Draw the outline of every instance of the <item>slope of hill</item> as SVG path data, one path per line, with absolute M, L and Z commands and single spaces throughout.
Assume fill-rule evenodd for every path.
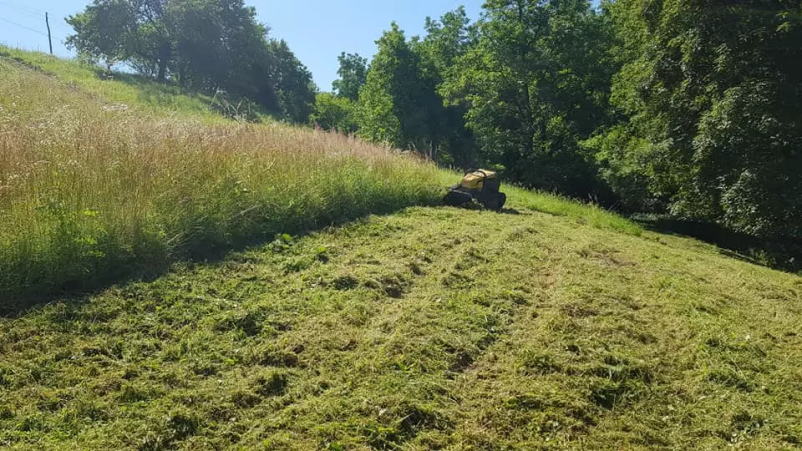
M 155 281 L 122 283 L 85 297 L 54 298 L 52 303 L 0 319 L 0 447 L 15 449 L 635 449 L 718 449 L 734 445 L 746 449 L 798 449 L 802 438 L 802 278 L 725 256 L 717 248 L 684 238 L 655 234 L 603 210 L 536 193 L 509 188 L 509 209 L 502 213 L 437 207 L 400 207 L 431 200 L 430 186 L 453 182 L 454 175 L 387 154 L 365 172 L 358 161 L 375 161 L 377 149 L 360 148 L 346 166 L 326 166 L 335 176 L 313 183 L 327 171 L 290 170 L 289 160 L 276 159 L 299 198 L 282 191 L 280 199 L 306 199 L 305 235 L 284 235 L 208 264 L 181 260 Z M 299 152 L 305 145 L 317 145 L 318 164 L 357 144 L 326 135 L 284 129 L 275 145 Z M 365 174 L 361 184 L 336 185 L 340 198 L 324 187 L 338 178 L 379 171 L 378 180 L 392 179 L 391 187 L 413 184 L 402 195 L 390 188 L 363 191 L 377 180 Z M 0 97 L 0 156 L 22 127 L 9 128 L 9 94 Z M 352 218 L 379 210 L 386 213 L 323 229 L 332 204 L 354 211 Z M 50 133 L 32 126 L 23 148 L 33 153 Z M 0 230 L 0 244 L 32 236 L 23 228 Z M 54 85 L 47 92 L 59 102 L 84 102 Z M 27 113 L 35 125 L 53 117 L 31 103 Z M 27 72 L 14 83 L 30 81 L 42 89 L 53 82 Z M 7 221 L 22 203 L 0 203 L 0 220 Z M 112 143 L 126 128 L 114 121 L 104 131 Z M 237 222 L 192 223 L 224 230 Z M 21 69 L 6 62 L 0 76 Z M 259 125 L 246 133 L 265 133 Z M 167 122 L 165 130 L 185 122 Z M 242 151 L 232 146 L 225 155 Z M 157 216 L 167 210 L 147 210 Z
M 167 117 L 179 114 L 185 118 L 189 117 L 199 119 L 206 123 L 222 123 L 225 119 L 221 114 L 224 109 L 221 101 L 203 94 L 184 92 L 175 85 L 155 83 L 136 75 L 117 72 L 110 72 L 100 67 L 84 64 L 77 61 L 57 58 L 43 53 L 19 50 L 0 45 L 0 57 L 7 63 L 5 70 L 13 70 L 9 65 L 13 62 L 20 64 L 33 71 L 48 75 L 64 86 L 80 91 L 96 102 L 119 109 L 133 108 L 147 114 Z M 266 119 L 266 115 L 253 111 Z
M 437 169 L 421 160 L 334 134 L 318 133 L 277 124 L 246 124 L 227 120 L 206 110 L 190 96 L 154 103 L 133 94 L 140 89 L 169 95 L 169 88 L 151 84 L 130 86 L 121 81 L 101 80 L 83 65 L 46 56 L 17 52 L 17 60 L 0 56 L 0 299 L 0 311 L 19 300 L 61 292 L 85 291 L 123 277 L 151 273 L 182 257 L 213 257 L 228 249 L 288 232 L 294 232 L 367 214 L 436 201 L 440 194 Z M 33 64 L 54 70 L 53 75 L 30 68 Z M 130 103 L 119 105 L 120 98 L 130 98 Z

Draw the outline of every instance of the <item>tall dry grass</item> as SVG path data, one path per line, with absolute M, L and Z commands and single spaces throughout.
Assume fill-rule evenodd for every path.
M 210 125 L 180 117 L 148 118 L 132 109 L 119 108 L 37 72 L 0 59 L 0 305 L 61 291 L 83 291 L 125 276 L 158 270 L 178 258 L 203 256 L 282 233 L 292 233 L 375 212 L 384 212 L 414 204 L 431 203 L 438 197 L 437 169 L 416 159 L 340 136 L 275 125 L 220 124 Z

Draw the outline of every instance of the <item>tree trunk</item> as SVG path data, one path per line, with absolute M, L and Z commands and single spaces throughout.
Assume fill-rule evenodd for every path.
M 166 71 L 167 61 L 165 60 L 159 60 L 158 63 L 159 66 L 157 79 L 159 83 L 164 83 L 166 78 Z
M 159 69 L 158 72 L 158 80 L 161 84 L 166 81 L 166 74 L 167 66 L 171 56 L 172 50 L 171 46 L 169 42 L 162 42 L 159 47 L 158 62 Z
M 179 64 L 179 85 L 182 91 L 183 93 L 186 87 L 187 69 L 186 64 L 182 62 L 182 63 Z

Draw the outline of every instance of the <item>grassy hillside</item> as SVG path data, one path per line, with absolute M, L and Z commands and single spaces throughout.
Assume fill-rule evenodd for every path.
M 270 125 L 214 124 L 190 114 L 143 115 L 146 104 L 121 111 L 99 94 L 2 58 L 0 76 L 0 288 L 49 292 L 107 285 L 125 275 L 170 270 L 154 281 L 122 282 L 88 296 L 52 297 L 53 303 L 21 311 L 1 292 L 0 334 L 0 449 L 33 449 L 300 449 L 358 450 L 365 449 L 724 449 L 799 449 L 802 440 L 802 278 L 727 257 L 715 247 L 684 238 L 656 234 L 598 208 L 506 186 L 510 207 L 503 213 L 429 206 L 439 195 L 438 188 L 458 178 L 416 160 L 335 136 Z M 210 263 L 201 260 L 233 248 L 240 249 Z
M 87 290 L 124 276 L 151 273 L 180 258 L 214 256 L 227 249 L 285 233 L 313 228 L 374 212 L 389 211 L 413 204 L 430 204 L 440 196 L 438 174 L 433 166 L 380 148 L 359 143 L 340 136 L 297 129 L 275 124 L 252 125 L 225 121 L 220 115 L 216 124 L 194 111 L 194 98 L 152 104 L 150 100 L 119 106 L 118 100 L 135 98 L 129 91 L 140 89 L 121 82 L 86 78 L 92 71 L 81 64 L 18 51 L 17 57 L 59 74 L 56 78 L 8 57 L 0 57 L 0 274 L 0 309 L 34 296 Z M 150 85 L 140 92 L 164 89 Z
M 88 98 L 109 108 L 119 110 L 134 109 L 149 115 L 191 117 L 206 123 L 220 123 L 226 120 L 220 113 L 220 106 L 216 99 L 202 94 L 181 91 L 177 86 L 166 84 L 158 84 L 135 75 L 115 72 L 111 73 L 100 67 L 81 63 L 77 61 L 62 59 L 43 53 L 20 50 L 6 47 L 0 45 L 0 58 L 7 63 L 3 70 L 19 70 L 19 63 L 29 69 L 48 75 L 55 81 L 59 82 L 57 86 L 51 86 L 50 89 L 68 88 L 74 91 L 80 90 Z M 10 62 L 18 63 L 17 68 L 9 67 Z

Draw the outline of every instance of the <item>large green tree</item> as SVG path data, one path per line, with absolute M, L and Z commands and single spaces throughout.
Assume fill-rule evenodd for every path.
M 174 60 L 172 64 L 173 75 L 182 85 L 205 90 L 215 89 L 221 87 L 243 95 L 254 95 L 253 83 L 249 76 L 258 59 L 265 57 L 264 48 L 267 29 L 256 21 L 254 8 L 244 6 L 243 0 L 174 0 L 168 4 L 168 23 L 174 42 Z
M 338 74 L 340 78 L 336 80 L 332 83 L 333 90 L 338 96 L 346 98 L 354 102 L 358 100 L 359 95 L 359 91 L 366 82 L 367 76 L 367 59 L 362 57 L 358 54 L 346 54 L 344 51 L 338 58 L 339 63 Z
M 291 50 L 285 40 L 270 40 L 268 49 L 271 58 L 269 71 L 266 75 L 268 80 L 273 83 L 272 88 L 276 95 L 279 110 L 283 112 L 284 118 L 297 123 L 307 123 L 314 109 L 315 97 L 317 89 L 313 81 L 311 72 L 300 61 Z
M 185 85 L 193 84 L 202 87 L 226 85 L 253 64 L 253 55 L 259 55 L 259 47 L 265 44 L 266 28 L 255 21 L 255 9 L 245 6 L 243 0 L 95 0 L 86 10 L 67 19 L 76 33 L 68 38 L 67 44 L 82 53 L 100 59 L 133 62 L 135 67 L 156 68 L 157 77 L 161 82 L 170 76 Z
M 236 97 L 247 97 L 280 117 L 296 122 L 306 123 L 312 111 L 316 90 L 309 72 L 294 55 L 285 42 L 267 38 L 267 28 L 256 21 L 256 9 L 244 5 L 244 0 L 95 0 L 84 11 L 66 19 L 76 32 L 68 38 L 67 44 L 82 54 L 98 60 L 127 63 L 146 75 L 155 75 L 159 81 L 175 81 L 184 87 L 207 92 L 226 92 Z
M 729 3 L 711 0 L 619 0 L 611 5 L 622 46 L 619 58 L 626 64 L 615 79 L 613 101 L 630 119 L 614 128 L 596 142 L 606 176 L 627 201 L 639 209 L 649 202 L 668 206 L 675 215 L 721 222 L 735 229 L 757 235 L 802 236 L 802 151 L 802 23 L 798 20 L 802 11 L 799 1 L 771 0 L 746 0 Z
M 453 101 L 469 104 L 467 116 L 468 125 L 475 133 L 485 159 L 503 164 L 506 168 L 507 175 L 529 186 L 558 191 L 577 196 L 599 195 L 602 188 L 596 181 L 595 170 L 579 143 L 591 136 L 595 129 L 608 120 L 608 106 L 609 78 L 614 70 L 608 55 L 607 27 L 603 17 L 597 14 L 587 0 L 487 0 L 478 31 L 478 43 L 458 59 L 457 67 L 452 70 L 444 90 Z
M 168 67 L 173 60 L 175 45 L 167 17 L 168 7 L 166 0 L 96 0 L 81 13 L 66 18 L 67 23 L 73 27 L 75 34 L 68 37 L 66 42 L 68 47 L 77 49 L 79 53 L 108 61 L 129 61 L 144 67 L 156 68 L 158 80 L 162 81 L 166 79 Z
M 423 76 L 435 84 L 439 93 L 443 93 L 446 80 L 459 74 L 454 73 L 459 69 L 456 62 L 477 44 L 477 28 L 471 25 L 463 6 L 456 10 L 446 13 L 438 20 L 427 18 L 425 24 L 426 34 L 423 39 L 413 39 L 413 49 L 420 57 Z M 441 99 L 442 109 L 438 112 L 440 116 L 440 146 L 438 153 L 438 162 L 465 168 L 475 165 L 479 157 L 472 131 L 467 128 L 465 119 L 469 105 L 465 102 L 454 102 L 446 105 Z
M 357 120 L 360 136 L 370 141 L 387 143 L 396 147 L 415 150 L 428 154 L 439 146 L 440 114 L 442 103 L 435 90 L 435 82 L 423 74 L 420 56 L 414 51 L 397 24 L 393 23 L 391 30 L 387 31 L 377 42 L 378 52 L 372 60 L 366 83 L 360 91 L 357 109 Z

